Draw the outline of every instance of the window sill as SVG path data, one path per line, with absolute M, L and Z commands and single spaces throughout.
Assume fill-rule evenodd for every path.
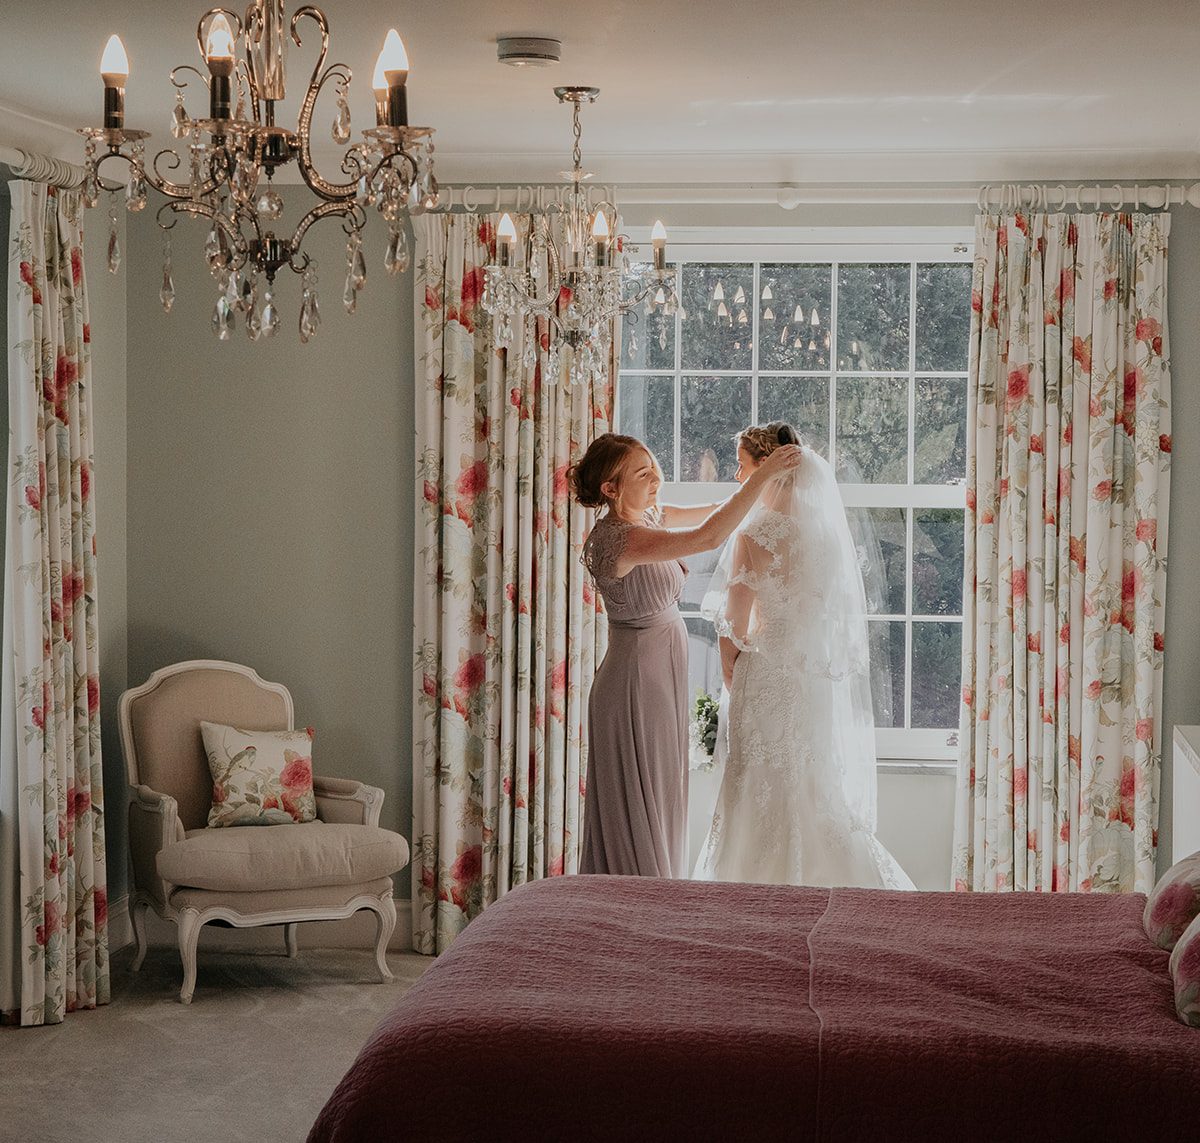
M 876 771 L 880 774 L 919 774 L 936 776 L 953 777 L 957 772 L 957 763 L 952 761 L 897 759 L 878 758 Z

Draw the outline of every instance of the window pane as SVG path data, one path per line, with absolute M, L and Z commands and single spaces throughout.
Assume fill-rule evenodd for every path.
M 838 377 L 837 382 L 836 428 L 838 480 L 844 483 L 907 483 L 908 417 L 907 378 L 856 378 Z
M 964 528 L 963 511 L 956 509 L 919 509 L 914 514 L 913 547 L 913 613 L 925 615 L 962 615 L 962 580 L 964 557 Z
M 838 368 L 842 370 L 906 370 L 909 366 L 910 269 L 908 264 L 849 264 L 838 267 Z
M 862 570 L 868 610 L 872 614 L 905 614 L 906 536 L 905 510 L 901 508 L 849 508 L 846 514 Z
M 912 726 L 924 728 L 958 728 L 961 696 L 961 654 L 962 624 L 950 622 L 913 622 L 912 706 Z
M 869 626 L 871 666 L 871 681 L 875 723 L 878 728 L 904 727 L 904 686 L 905 626 L 904 622 L 870 621 Z
M 663 313 L 663 307 L 653 303 L 653 292 L 645 303 L 622 317 L 622 350 L 621 367 L 629 369 L 673 369 L 675 362 L 675 316 Z M 630 268 L 639 278 L 650 272 L 650 263 L 636 263 Z
M 752 346 L 753 264 L 684 264 L 682 277 L 684 317 L 682 321 L 683 351 L 681 368 L 700 370 L 749 370 L 752 365 Z
M 914 442 L 914 482 L 918 484 L 944 484 L 966 480 L 966 413 L 967 403 L 966 380 L 961 378 L 941 379 L 916 379 Z
M 680 598 L 680 606 L 683 611 L 699 611 L 724 546 L 716 549 L 687 557 L 684 561 L 689 571 Z
M 758 422 L 786 421 L 798 430 L 804 442 L 828 460 L 829 420 L 829 384 L 826 378 L 762 377 L 759 382 Z
M 681 386 L 680 481 L 733 481 L 737 466 L 735 434 L 750 423 L 751 407 L 751 383 L 749 377 L 686 377 Z
M 697 616 L 685 616 L 685 624 L 688 634 L 688 679 L 687 702 L 690 716 L 698 690 L 703 690 L 715 698 L 719 696 L 722 684 L 722 679 L 716 633 L 711 622 Z
M 964 371 L 968 366 L 970 319 L 970 298 L 972 267 L 971 263 L 941 263 L 937 264 L 918 264 L 916 270 L 916 328 L 915 359 L 917 371 Z
M 816 371 L 828 369 L 830 356 L 830 320 L 831 264 L 763 264 L 760 269 L 760 294 L 759 301 L 760 343 L 759 368 L 766 370 Z
M 648 377 L 622 374 L 618 382 L 618 428 L 621 433 L 637 437 L 645 442 L 658 459 L 666 480 L 674 480 L 674 379 L 669 376 Z

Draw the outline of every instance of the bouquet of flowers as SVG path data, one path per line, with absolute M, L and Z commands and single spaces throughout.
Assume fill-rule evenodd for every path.
M 698 690 L 689 727 L 689 748 L 690 768 L 697 770 L 711 770 L 713 766 L 713 757 L 717 740 L 718 720 L 718 701 L 703 690 Z

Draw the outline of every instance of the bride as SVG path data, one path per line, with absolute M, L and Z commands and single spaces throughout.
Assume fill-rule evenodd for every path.
M 861 574 L 832 469 L 818 454 L 805 447 L 800 467 L 767 485 L 757 505 L 727 543 L 701 608 L 718 630 L 723 673 L 729 693 L 726 764 L 716 811 L 693 876 L 708 880 L 913 889 L 913 883 L 876 837 L 876 767 L 865 598 Z M 779 422 L 747 429 L 737 436 L 740 483 L 780 445 L 800 442 L 792 426 Z

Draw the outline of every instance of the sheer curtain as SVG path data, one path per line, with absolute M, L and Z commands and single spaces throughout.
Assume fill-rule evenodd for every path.
M 12 208 L 9 244 L 8 367 L 9 445 L 7 479 L 2 692 L 0 696 L 0 870 L 4 927 L 15 939 L 0 950 L 0 1019 L 28 1025 L 61 1022 L 66 1012 L 108 1002 L 107 898 L 100 738 L 89 323 L 78 194 L 23 181 L 11 184 Z
M 518 883 L 576 871 L 586 767 L 586 694 L 606 645 L 606 629 L 578 556 L 592 516 L 568 497 L 566 470 L 610 420 L 613 373 L 573 386 L 546 375 L 549 342 L 544 322 L 525 327 L 509 350 L 494 349 L 481 298 L 499 216 L 445 215 L 417 218 L 417 311 L 416 538 L 414 581 L 414 815 L 413 910 L 414 948 L 423 953 L 440 953 L 478 912 Z
M 963 645 L 964 695 L 954 848 L 955 887 L 974 890 L 1147 891 L 1154 882 L 1160 760 L 1168 495 L 1171 444 L 1169 351 L 1166 332 L 1168 214 L 992 214 L 977 218 L 968 416 L 968 467 Z

